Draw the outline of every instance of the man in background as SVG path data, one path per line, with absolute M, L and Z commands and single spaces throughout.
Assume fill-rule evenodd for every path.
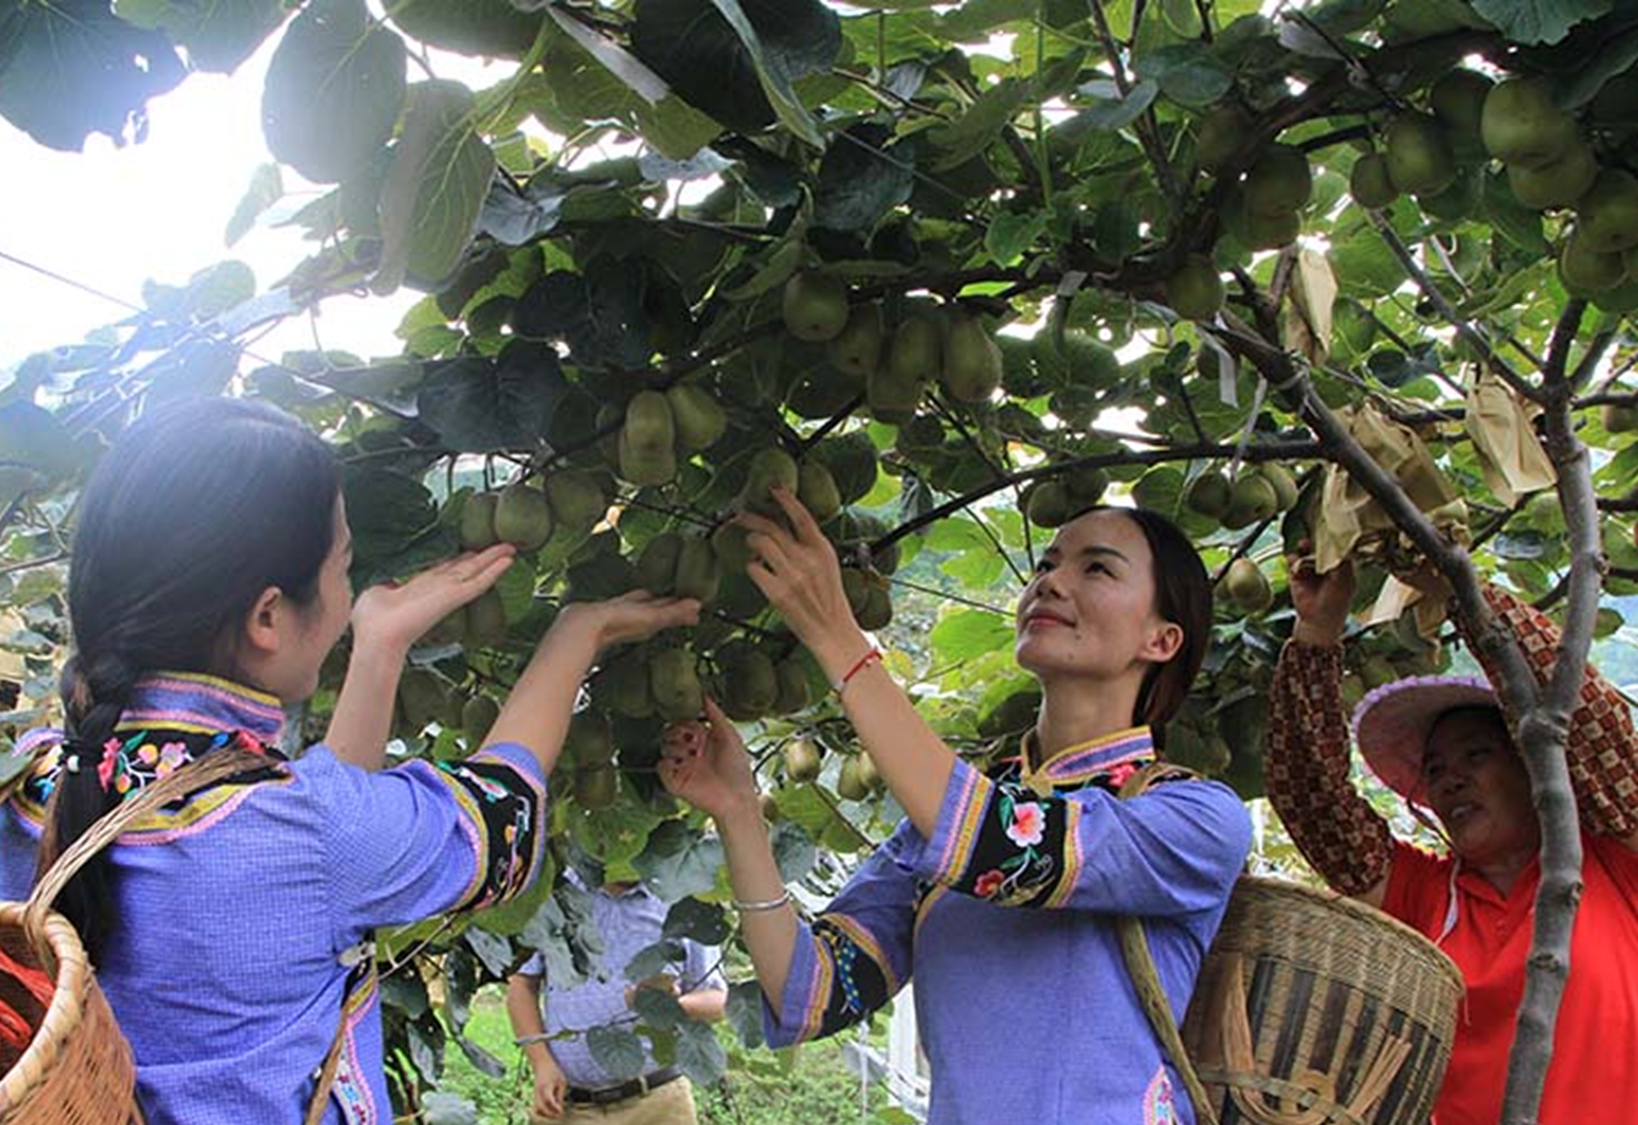
M 645 1045 L 645 1072 L 629 1082 L 611 1076 L 592 1058 L 585 1035 L 594 1028 L 634 1023 L 638 990 L 657 987 L 673 993 L 686 1014 L 694 1020 L 715 1021 L 724 1017 L 727 994 L 716 951 L 684 938 L 680 943 L 685 952 L 679 976 L 668 974 L 631 984 L 625 970 L 635 954 L 661 940 L 667 906 L 639 883 L 609 881 L 590 894 L 593 921 L 604 941 L 603 977 L 569 987 L 557 987 L 544 978 L 544 959 L 537 953 L 508 982 L 507 1005 L 513 1031 L 530 1064 L 534 1079 L 533 1118 L 581 1125 L 694 1125 L 697 1119 L 691 1084 L 675 1067 L 659 1067 Z M 584 886 L 571 869 L 568 881 Z

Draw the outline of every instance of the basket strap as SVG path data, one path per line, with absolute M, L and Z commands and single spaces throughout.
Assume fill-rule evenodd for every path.
M 136 796 L 125 801 L 104 815 L 57 857 L 37 881 L 26 904 L 25 930 L 38 933 L 58 894 L 85 864 L 133 825 L 171 802 L 184 799 L 197 792 L 248 770 L 267 767 L 273 760 L 252 751 L 236 748 L 220 750 L 206 755 L 147 786 Z
M 377 963 L 372 949 L 364 960 L 357 963 L 350 974 L 344 989 L 338 1026 L 329 1049 L 317 1075 L 317 1083 L 304 1118 L 304 1125 L 320 1125 L 338 1072 L 340 1059 L 345 1043 L 349 1000 L 373 986 L 377 977 Z
M 1204 1125 L 1218 1125 L 1218 1118 L 1184 1045 L 1151 953 L 1142 921 L 1137 915 L 1120 915 L 1115 922 L 1127 970 L 1151 1026 L 1177 1071 L 1194 1106 L 1197 1121 Z M 1169 763 L 1157 762 L 1136 771 L 1121 787 L 1118 794 L 1121 799 L 1130 799 L 1141 795 L 1160 778 L 1184 776 L 1196 778 L 1197 774 Z

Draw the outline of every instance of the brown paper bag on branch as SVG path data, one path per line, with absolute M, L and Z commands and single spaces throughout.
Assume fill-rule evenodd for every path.
M 1490 372 L 1481 372 L 1471 383 L 1466 396 L 1466 430 L 1473 440 L 1487 485 L 1502 503 L 1511 506 L 1522 496 L 1556 485 L 1556 471 L 1534 429 L 1533 418 L 1540 411 L 1528 409 L 1501 378 Z
M 1338 417 L 1363 450 L 1405 490 L 1410 500 L 1442 530 L 1458 539 L 1466 537 L 1466 507 L 1449 481 L 1439 469 L 1425 443 L 1410 427 L 1386 417 L 1375 404 L 1368 402 L 1357 407 L 1338 410 Z M 1329 466 L 1313 522 L 1317 571 L 1324 574 L 1352 555 L 1383 556 L 1390 565 L 1408 565 L 1413 553 L 1383 508 L 1340 466 Z

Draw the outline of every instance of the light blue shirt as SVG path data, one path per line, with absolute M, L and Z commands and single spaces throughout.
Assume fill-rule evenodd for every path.
M 637 1024 L 637 1016 L 626 1004 L 626 990 L 632 983 L 625 971 L 634 956 L 660 940 L 668 906 L 639 883 L 619 894 L 601 887 L 590 895 L 592 919 L 606 946 L 599 972 L 583 983 L 569 987 L 553 987 L 549 979 L 543 983 L 542 1009 L 550 1050 L 571 1086 L 594 1090 L 620 1083 L 593 1059 L 584 1035 L 595 1027 Z M 717 950 L 683 938 L 680 942 L 684 952 L 678 985 L 680 994 L 707 989 L 727 990 Z M 524 964 L 519 972 L 532 976 L 545 976 L 545 961 L 538 953 Z M 645 1073 L 658 1067 L 645 1042 Z M 571 870 L 565 878 L 579 886 L 580 882 Z M 674 961 L 667 971 L 676 971 Z

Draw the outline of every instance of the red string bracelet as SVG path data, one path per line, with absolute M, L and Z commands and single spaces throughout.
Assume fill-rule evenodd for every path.
M 833 691 L 839 697 L 851 680 L 868 665 L 882 660 L 883 654 L 878 647 L 873 646 L 833 685 Z

